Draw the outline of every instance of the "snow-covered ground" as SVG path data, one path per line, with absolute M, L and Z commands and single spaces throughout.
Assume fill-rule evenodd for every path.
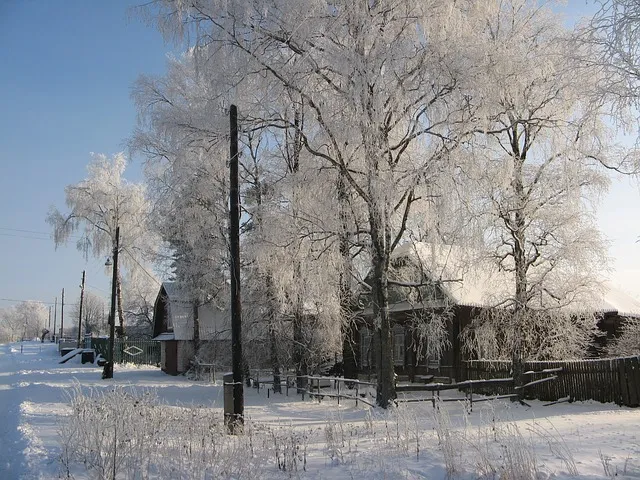
M 385 412 L 346 400 L 301 401 L 299 396 L 272 395 L 268 400 L 265 390 L 245 389 L 247 428 L 242 438 L 222 434 L 222 387 L 164 374 L 154 367 L 116 366 L 113 380 L 101 380 L 101 369 L 75 358 L 61 365 L 55 346 L 49 343 L 25 342 L 0 346 L 0 479 L 111 478 L 113 463 L 112 449 L 120 447 L 117 466 L 118 478 L 199 478 L 424 479 L 457 478 L 545 478 L 568 479 L 619 478 L 640 479 L 640 410 L 595 403 L 580 403 L 546 406 L 534 401 L 530 408 L 501 401 L 477 402 L 469 414 L 461 402 L 443 403 L 437 412 L 429 403 L 406 403 Z M 120 441 L 115 446 L 107 441 L 116 435 Z

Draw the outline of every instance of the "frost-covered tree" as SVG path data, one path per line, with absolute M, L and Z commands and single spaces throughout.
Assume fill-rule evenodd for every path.
M 612 357 L 631 356 L 640 355 L 640 318 L 636 317 L 628 317 L 623 320 L 621 331 L 619 337 L 613 340 L 611 344 L 607 348 L 607 354 Z
M 200 301 L 215 301 L 220 307 L 227 303 L 226 274 L 228 270 L 227 239 L 227 178 L 225 130 L 228 126 L 224 110 L 225 88 L 232 74 L 219 69 L 211 58 L 202 62 L 203 53 L 193 48 L 179 59 L 170 61 L 168 74 L 161 78 L 143 77 L 137 84 L 134 96 L 141 112 L 141 124 L 133 140 L 133 146 L 146 154 L 149 159 L 147 171 L 156 212 L 155 224 L 172 253 L 175 278 Z M 309 227 L 311 220 L 298 212 L 304 203 L 299 199 L 310 189 L 287 178 L 302 174 L 300 170 L 302 148 L 300 129 L 284 128 L 290 115 L 292 123 L 301 125 L 303 114 L 295 105 L 290 108 L 292 95 L 288 94 L 288 102 L 272 102 L 270 114 L 248 103 L 240 103 L 243 148 L 241 158 L 243 212 L 243 273 L 247 287 L 243 291 L 245 329 L 261 328 L 257 323 L 267 324 L 274 376 L 278 377 L 278 365 L 297 365 L 303 374 L 312 353 L 302 354 L 301 347 L 309 344 L 299 339 L 303 324 L 316 314 L 305 313 L 303 302 L 307 300 L 304 291 L 313 281 L 326 287 L 331 284 L 311 275 L 303 275 L 300 262 L 308 260 L 307 250 L 296 247 L 302 240 L 315 241 Z M 297 281 L 290 281 L 286 271 L 297 271 Z M 335 342 L 315 342 L 325 348 Z M 286 359 L 277 352 L 296 354 Z M 306 164 L 305 175 L 314 178 Z M 328 303 L 321 316 L 331 311 Z M 313 203 L 310 212 L 319 206 Z M 311 272 L 307 264 L 303 271 Z M 338 297 L 336 292 L 328 298 Z
M 606 249 L 595 222 L 594 203 L 609 184 L 601 164 L 617 162 L 608 140 L 611 135 L 605 126 L 602 113 L 589 99 L 600 78 L 599 71 L 575 68 L 569 35 L 552 11 L 536 2 L 525 0 L 508 0 L 478 11 L 477 41 L 474 52 L 479 74 L 469 86 L 471 103 L 477 106 L 478 128 L 466 151 L 471 159 L 469 193 L 475 188 L 476 197 L 467 203 L 475 217 L 485 221 L 484 240 L 500 270 L 508 273 L 510 284 L 506 292 L 496 292 L 496 307 L 475 320 L 469 346 L 477 354 L 512 358 L 515 382 L 522 382 L 522 362 L 527 358 L 574 358 L 584 353 L 596 328 L 596 316 L 583 313 L 597 288 L 598 273 L 607 268 Z
M 114 251 L 116 228 L 120 226 L 120 239 L 119 274 L 117 280 L 118 314 L 121 328 L 124 327 L 122 276 L 121 271 L 132 272 L 139 268 L 153 253 L 157 245 L 157 240 L 148 227 L 149 205 L 145 196 L 145 185 L 127 182 L 123 176 L 127 163 L 124 155 L 120 153 L 110 158 L 102 154 L 92 154 L 92 159 L 87 167 L 88 175 L 83 181 L 65 187 L 65 199 L 68 211 L 63 212 L 52 206 L 46 219 L 53 229 L 55 246 L 66 244 L 74 233 L 79 233 L 80 237 L 75 244 L 86 256 L 103 257 L 111 255 Z
M 84 330 L 95 335 L 108 335 L 108 326 L 107 319 L 109 308 L 106 300 L 102 297 L 86 289 L 84 293 L 82 316 L 82 321 Z M 71 318 L 78 318 L 79 314 L 79 303 L 72 311 Z
M 597 94 L 605 101 L 612 101 L 617 110 L 613 112 L 620 118 L 626 117 L 630 108 L 637 113 L 640 103 L 640 5 L 637 0 L 605 0 L 598 2 L 600 7 L 590 22 L 580 28 L 579 42 L 583 48 L 578 50 L 580 61 L 589 68 L 598 70 L 602 73 L 599 78 Z M 632 118 L 638 117 L 635 113 Z M 636 160 L 636 172 L 638 167 Z
M 458 80 L 466 66 L 459 62 L 461 39 L 465 37 L 464 11 L 456 5 L 445 5 L 440 2 L 381 1 L 371 2 L 280 1 L 270 2 L 251 0 L 236 2 L 201 1 L 188 3 L 168 0 L 154 4 L 160 8 L 157 18 L 161 28 L 170 35 L 194 31 L 198 47 L 228 48 L 257 72 L 297 95 L 306 105 L 316 127 L 301 133 L 305 149 L 339 172 L 345 185 L 354 192 L 365 207 L 367 247 L 372 266 L 376 334 L 382 347 L 377 369 L 377 403 L 385 408 L 395 395 L 392 358 L 391 327 L 388 305 L 388 271 L 390 255 L 405 233 L 407 220 L 416 204 L 428 201 L 418 189 L 445 168 L 447 156 L 459 139 L 455 128 L 466 120 L 466 111 L 454 95 Z
M 46 306 L 40 302 L 30 300 L 21 302 L 13 306 L 0 310 L 0 338 L 3 341 L 32 340 L 41 336 L 43 328 L 46 328 L 48 317 L 48 310 Z
M 191 49 L 180 58 L 168 60 L 167 75 L 156 78 L 143 75 L 136 84 L 133 95 L 139 111 L 139 125 L 131 141 L 131 146 L 146 155 L 146 174 L 153 211 L 153 228 L 163 240 L 167 274 L 180 284 L 180 289 L 189 296 L 193 305 L 194 320 L 194 341 L 199 345 L 198 307 L 206 303 L 222 309 L 228 305 L 228 175 L 226 164 L 228 157 L 228 146 L 222 141 L 228 132 L 228 121 L 224 115 L 223 76 L 209 65 L 200 65 L 198 51 Z

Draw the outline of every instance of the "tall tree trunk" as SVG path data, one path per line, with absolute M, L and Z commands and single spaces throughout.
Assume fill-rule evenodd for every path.
M 281 389 L 280 360 L 278 351 L 277 334 L 275 322 L 276 320 L 276 310 L 275 301 L 273 293 L 273 285 L 271 275 L 267 274 L 265 281 L 265 283 L 267 294 L 267 309 L 268 331 L 270 346 L 270 359 L 273 377 L 273 389 L 274 393 L 281 393 Z
M 339 249 L 342 260 L 342 268 L 340 273 L 339 282 L 340 307 L 343 320 L 341 325 L 343 362 L 343 372 L 344 378 L 356 378 L 358 369 L 354 349 L 354 337 L 357 333 L 357 330 L 353 324 L 351 313 L 352 309 L 351 303 L 352 299 L 351 282 L 353 266 L 350 249 L 351 241 L 349 229 L 349 195 L 343 172 L 339 172 L 338 177 L 337 186 L 339 209 L 340 230 L 339 235 Z
M 200 347 L 200 339 L 199 316 L 199 302 L 195 299 L 192 304 L 193 316 L 193 329 L 194 349 L 197 355 Z
M 307 388 L 308 380 L 306 377 L 309 373 L 308 369 L 307 354 L 308 356 L 306 337 L 304 330 L 304 320 L 302 299 L 297 297 L 294 311 L 293 326 L 293 360 L 296 371 L 297 392 L 300 393 Z M 300 278 L 300 267 L 298 263 L 295 274 L 296 278 Z
M 117 273 L 117 280 L 116 284 L 117 292 L 117 306 L 119 321 L 120 331 L 120 335 L 124 337 L 124 319 L 123 304 L 122 281 L 121 273 L 119 270 Z
M 524 369 L 523 342 L 522 334 L 524 322 L 526 321 L 528 300 L 527 291 L 527 263 L 525 238 L 526 222 L 524 211 L 526 203 L 526 195 L 523 183 L 523 167 L 525 159 L 516 140 L 512 145 L 515 153 L 513 157 L 514 167 L 512 182 L 517 204 L 515 210 L 512 215 L 510 228 L 514 242 L 513 250 L 515 271 L 514 341 L 512 348 L 512 374 L 515 386 L 522 386 Z M 514 139 L 518 138 L 517 127 L 514 127 Z M 522 389 L 518 390 L 520 401 L 523 393 Z
M 372 291 L 374 319 L 376 328 L 375 333 L 378 346 L 376 367 L 377 377 L 376 404 L 383 408 L 387 408 L 396 397 L 393 359 L 392 328 L 388 302 L 388 272 L 389 254 L 387 249 L 388 241 L 385 228 L 380 215 L 370 214 L 370 221 L 372 248 L 372 265 L 374 274 L 373 279 Z
M 273 381 L 273 393 L 281 393 L 281 381 L 280 362 L 278 352 L 277 338 L 276 334 L 276 330 L 274 325 L 270 325 L 269 328 L 270 352 L 270 359 L 272 367 Z

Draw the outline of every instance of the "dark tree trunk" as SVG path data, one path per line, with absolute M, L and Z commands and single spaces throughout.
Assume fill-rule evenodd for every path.
M 309 374 L 308 369 L 306 342 L 304 331 L 304 318 L 301 304 L 299 304 L 294 312 L 293 325 L 293 360 L 296 371 L 296 376 L 297 392 L 300 393 L 307 388 L 308 380 L 306 377 Z
M 120 336 L 124 336 L 124 321 L 123 304 L 122 281 L 121 273 L 119 270 L 117 273 L 117 285 L 116 283 L 117 291 L 117 308 L 119 320 Z
M 389 255 L 386 247 L 388 240 L 380 228 L 378 216 L 371 215 L 370 219 L 372 246 L 372 265 L 374 274 L 372 288 L 373 308 L 375 327 L 375 334 L 378 344 L 376 368 L 377 378 L 376 403 L 383 408 L 387 408 L 396 397 L 393 361 L 392 327 L 388 303 L 388 265 Z
M 199 319 L 199 315 L 198 302 L 194 300 L 192 305 L 193 311 L 193 329 L 194 347 L 196 354 L 199 350 L 200 346 L 200 340 Z
M 516 207 L 510 215 L 508 226 L 512 234 L 513 242 L 513 253 L 515 272 L 514 340 L 512 348 L 512 374 L 515 386 L 523 386 L 524 361 L 522 331 L 525 320 L 528 301 L 527 282 L 526 229 L 526 220 L 524 210 L 527 200 L 523 180 L 523 169 L 526 153 L 526 144 L 522 152 L 518 142 L 519 134 L 517 124 L 513 129 L 512 143 L 514 168 L 513 170 L 512 185 L 516 199 Z M 518 400 L 522 400 L 522 389 L 518 389 Z

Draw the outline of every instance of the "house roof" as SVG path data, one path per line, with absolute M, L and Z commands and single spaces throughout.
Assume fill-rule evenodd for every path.
M 168 341 L 175 340 L 175 334 L 172 332 L 164 332 L 153 338 L 153 340 L 162 341 Z
M 423 269 L 432 279 L 437 281 L 450 300 L 457 305 L 476 307 L 492 307 L 498 305 L 511 297 L 512 286 L 514 282 L 513 273 L 501 270 L 497 266 L 495 260 L 471 248 L 464 248 L 454 245 L 440 245 L 415 242 L 404 244 L 396 248 L 393 254 L 394 259 L 405 257 Z M 589 309 L 609 313 L 631 316 L 640 316 L 640 302 L 625 293 L 610 282 L 595 278 L 595 283 L 599 283 L 597 291 L 591 292 L 580 302 L 580 306 L 588 305 Z M 415 309 L 417 305 L 411 305 L 405 301 L 389 307 L 396 311 Z
M 189 296 L 182 290 L 177 282 L 163 282 L 162 287 L 168 298 L 171 302 L 189 302 Z

